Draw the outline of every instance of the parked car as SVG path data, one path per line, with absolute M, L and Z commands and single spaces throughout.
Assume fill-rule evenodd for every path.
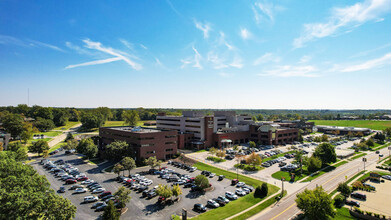
M 100 206 L 105 205 L 107 204 L 104 202 L 98 202 L 94 204 L 94 206 L 93 204 L 91 208 L 94 209 Z
M 80 188 L 84 188 L 82 185 L 76 184 L 72 186 L 71 185 L 70 190 L 72 190 Z
M 354 198 L 364 200 L 366 200 L 366 195 L 361 193 L 355 192 L 353 193 L 351 193 L 351 197 Z
M 78 194 L 87 192 L 88 191 L 84 188 L 77 188 L 74 192 L 74 194 Z
M 350 200 L 346 200 L 345 204 L 348 205 L 358 207 L 360 207 L 360 203 L 358 201 Z
M 192 167 L 188 170 L 191 172 L 193 172 L 197 170 L 197 168 L 196 167 Z
M 106 206 L 107 208 L 107 204 L 105 203 L 102 205 L 97 207 L 95 211 L 103 211 Z
M 239 182 L 235 185 L 238 187 L 241 187 L 245 185 L 245 183 L 243 182 Z
M 213 208 L 217 208 L 221 206 L 215 201 L 213 200 L 208 200 L 207 203 L 208 206 Z
M 219 175 L 218 180 L 218 181 L 222 181 L 225 177 L 224 175 Z
M 77 182 L 75 179 L 67 179 L 65 183 L 66 184 L 73 184 Z
M 224 201 L 226 204 L 230 202 L 230 200 L 223 196 L 218 196 L 217 200 L 218 199 Z
M 101 193 L 105 191 L 105 189 L 103 188 L 99 188 L 95 189 L 91 192 L 95 194 L 96 193 Z
M 239 198 L 233 193 L 228 191 L 225 193 L 225 195 L 226 197 L 231 200 L 235 200 Z
M 111 192 L 109 191 L 104 191 L 106 192 L 103 192 L 97 196 L 100 198 L 104 198 L 103 197 L 111 194 Z
M 225 206 L 226 202 L 223 200 L 219 198 L 215 198 L 217 199 L 214 199 L 215 202 L 219 204 L 219 206 Z
M 209 176 L 209 178 L 213 178 L 216 174 L 215 173 L 211 173 Z
M 198 203 L 194 205 L 194 210 L 198 212 L 205 212 L 206 211 L 206 207 L 203 205 Z
M 63 186 L 61 186 L 58 191 L 60 193 L 64 193 L 65 191 L 65 187 Z
M 238 189 L 234 192 L 238 195 L 241 196 L 245 196 L 246 195 L 246 191 L 245 193 L 242 189 Z
M 98 197 L 94 196 L 86 196 L 88 197 L 84 197 L 84 202 L 88 203 L 93 202 L 94 202 L 98 201 Z
M 240 181 L 238 179 L 234 179 L 231 181 L 231 185 L 235 185 Z

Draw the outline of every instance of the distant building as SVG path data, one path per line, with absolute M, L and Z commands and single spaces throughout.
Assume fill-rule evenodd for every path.
M 136 161 L 141 161 L 149 157 L 154 156 L 159 160 L 167 160 L 172 158 L 177 152 L 177 131 L 171 130 L 156 129 L 139 127 L 134 127 L 124 126 L 122 127 L 103 127 L 99 128 L 99 132 L 100 140 L 99 146 L 101 153 L 104 153 L 106 146 L 111 143 L 115 141 L 124 141 L 128 143 L 134 156 Z
M 317 131 L 320 132 L 327 134 L 333 134 L 338 131 L 340 135 L 345 135 L 349 133 L 349 132 L 354 133 L 360 132 L 364 135 L 368 135 L 368 134 L 372 133 L 372 130 L 368 128 L 347 127 L 333 126 L 316 126 Z
M 6 150 L 7 150 L 8 144 L 11 138 L 11 134 L 5 132 L 0 130 L 0 143 L 4 144 L 3 145 L 3 149 Z
M 251 140 L 252 140 L 259 143 L 263 145 L 277 145 L 291 143 L 298 140 L 298 136 L 299 128 L 282 127 L 280 124 L 272 123 L 271 124 L 253 125 L 250 126 L 250 136 Z

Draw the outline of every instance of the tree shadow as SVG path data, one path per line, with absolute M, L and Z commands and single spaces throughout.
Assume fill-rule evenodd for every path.
M 204 193 L 206 192 L 197 191 L 195 192 L 190 192 L 184 197 L 187 198 L 192 199 L 196 199 L 201 196 L 206 194 Z
M 155 204 L 150 204 L 146 206 L 145 207 L 142 211 L 148 216 L 148 215 L 152 215 L 152 214 L 162 210 L 166 207 L 165 206 L 164 204 L 157 203 L 153 203 Z

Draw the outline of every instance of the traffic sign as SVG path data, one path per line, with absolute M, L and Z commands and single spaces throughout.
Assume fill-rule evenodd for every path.
M 363 162 L 367 162 L 367 158 L 363 158 Z

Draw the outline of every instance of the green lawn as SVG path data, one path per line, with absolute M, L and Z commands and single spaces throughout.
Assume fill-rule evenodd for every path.
M 284 177 L 286 181 L 290 181 L 291 180 L 291 176 L 290 176 L 289 172 L 285 171 L 278 171 L 274 173 L 273 172 L 272 177 L 278 180 L 281 180 L 281 177 Z M 295 181 L 298 181 L 302 179 L 307 176 L 303 171 L 303 175 L 296 175 L 295 177 Z M 300 172 L 295 172 L 298 174 L 301 172 L 299 171 Z
M 325 125 L 334 126 L 353 127 L 359 127 L 368 128 L 376 130 L 382 130 L 388 127 L 391 127 L 391 121 L 382 121 L 362 120 L 310 120 L 311 122 L 315 122 L 315 125 Z
M 377 171 L 370 171 L 372 172 L 368 172 L 357 180 L 358 181 L 360 181 L 370 176 L 370 173 L 373 172 L 377 173 L 381 175 L 389 175 L 390 173 L 389 172 Z
M 63 133 L 60 131 L 47 131 L 49 132 L 45 132 L 33 133 L 36 135 L 43 135 L 41 134 L 45 135 L 43 136 L 54 137 L 58 135 Z
M 103 162 L 104 160 L 105 159 L 97 158 L 92 158 L 94 159 L 91 159 L 90 158 L 89 163 L 97 165 Z
M 391 159 L 388 159 L 388 160 L 384 162 L 384 164 L 390 166 L 391 164 Z
M 277 201 L 276 198 L 277 197 L 272 197 L 257 206 L 246 212 L 232 219 L 235 220 L 242 220 L 247 219 L 252 216 L 262 211 L 266 208 L 273 204 Z M 285 189 L 284 191 L 284 195 L 282 196 L 286 196 L 287 193 Z
M 374 150 L 378 150 L 382 149 L 391 145 L 391 143 L 386 143 L 386 144 L 378 146 L 379 147 L 371 148 Z
M 345 207 L 341 207 L 343 208 L 335 209 L 337 210 L 337 214 L 333 219 L 340 220 L 353 219 L 357 219 L 355 218 L 354 217 L 350 215 L 349 210 L 349 209 Z
M 328 172 L 332 171 L 338 167 L 344 164 L 348 163 L 348 161 L 342 161 L 340 162 L 339 162 L 332 166 L 329 166 L 325 169 L 316 173 L 315 175 L 311 176 L 309 176 L 306 180 L 305 178 L 304 182 L 308 182 L 313 180 L 318 177 Z
M 66 125 L 54 128 L 53 130 L 67 130 L 72 127 L 80 123 L 81 122 L 68 121 L 66 124 Z
M 62 147 L 67 144 L 63 142 L 61 142 L 57 144 L 56 145 L 49 149 L 49 153 Z
M 361 153 L 359 154 L 358 154 L 354 156 L 351 158 L 349 159 L 353 160 L 361 157 L 367 155 L 367 153 Z
M 226 178 L 231 179 L 235 179 L 237 178 L 237 174 L 229 171 L 218 168 L 199 162 L 198 162 L 193 165 L 193 166 L 197 167 L 200 170 L 207 170 L 213 173 L 216 173 L 216 175 L 224 175 Z M 244 182 L 248 185 L 250 185 L 254 187 L 254 188 L 258 186 L 262 185 L 263 182 L 259 180 L 254 179 L 243 175 L 239 174 L 239 181 Z M 279 188 L 275 186 L 268 184 L 269 188 L 269 192 L 277 192 L 277 191 Z
M 245 164 L 235 164 L 234 167 L 237 168 L 248 171 L 259 171 L 265 169 L 264 167 L 259 166 L 255 166 L 255 167 L 251 165 Z
M 217 157 L 212 156 L 208 156 L 206 159 L 217 163 L 223 162 L 227 161 L 225 159 Z
M 121 126 L 125 126 L 125 122 L 123 121 L 106 121 L 104 125 L 104 127 L 110 127 Z M 139 121 L 137 124 L 137 126 L 144 126 L 144 122 L 150 121 L 151 120 L 148 120 L 144 121 Z M 154 126 L 149 126 L 152 127 Z

